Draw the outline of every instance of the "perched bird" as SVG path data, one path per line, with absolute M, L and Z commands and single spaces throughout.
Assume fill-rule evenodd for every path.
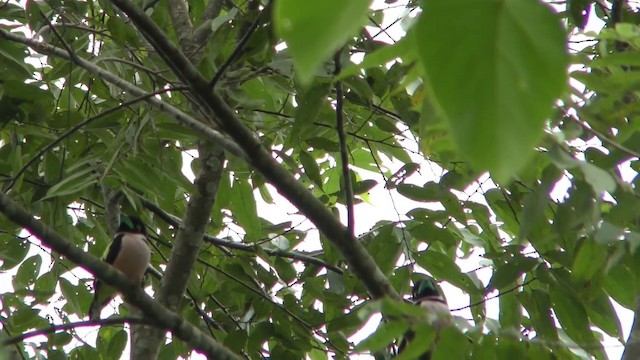
M 104 257 L 104 261 L 108 263 L 124 274 L 134 282 L 142 284 L 143 277 L 150 262 L 151 257 L 145 225 L 139 218 L 122 215 L 120 219 L 120 224 L 116 234 Z M 94 282 L 94 297 L 89 310 L 89 320 L 98 320 L 102 309 L 116 296 L 116 289 L 96 279 Z
M 412 291 L 412 302 L 424 309 L 425 319 L 438 334 L 443 328 L 453 325 L 453 319 L 445 299 L 440 293 L 434 280 L 428 276 L 415 282 Z M 415 337 L 415 333 L 409 331 L 401 342 L 398 348 L 398 353 L 401 353 Z M 431 350 L 419 356 L 418 360 L 429 360 L 431 357 Z
M 412 301 L 424 309 L 427 320 L 434 328 L 437 332 L 443 328 L 452 325 L 452 317 L 446 301 L 439 291 L 435 282 L 432 278 L 425 278 L 415 282 L 412 293 Z

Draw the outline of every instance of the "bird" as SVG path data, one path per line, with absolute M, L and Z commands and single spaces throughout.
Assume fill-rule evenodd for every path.
M 446 300 L 441 294 L 433 278 L 425 276 L 419 280 L 415 281 L 412 291 L 412 302 L 416 305 L 420 306 L 424 311 L 424 316 L 423 320 L 430 324 L 436 333 L 436 342 L 438 337 L 437 334 L 443 329 L 453 325 L 453 318 L 447 304 Z M 398 353 L 401 353 L 415 337 L 414 331 L 409 331 L 402 340 L 398 348 Z M 417 358 L 420 360 L 429 360 L 431 357 L 431 349 Z
M 149 265 L 151 256 L 145 225 L 139 217 L 122 215 L 119 226 L 111 244 L 107 250 L 103 260 L 114 267 L 125 275 L 133 282 L 142 284 L 144 275 Z M 96 278 L 94 281 L 94 297 L 89 309 L 89 319 L 92 321 L 99 320 L 102 309 L 114 298 L 117 292 L 116 289 L 108 285 Z

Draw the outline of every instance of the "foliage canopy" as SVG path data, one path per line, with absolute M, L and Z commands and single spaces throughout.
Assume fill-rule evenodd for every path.
M 411 328 L 419 336 L 434 337 L 433 330 L 416 319 L 418 310 L 397 300 L 409 293 L 414 273 L 425 272 L 468 295 L 466 312 L 458 312 L 457 326 L 440 334 L 434 359 L 536 358 L 549 359 L 607 358 L 602 334 L 626 343 L 614 302 L 634 312 L 640 287 L 637 174 L 640 145 L 636 114 L 640 56 L 640 16 L 626 1 L 566 0 L 550 4 L 540 1 L 478 0 L 371 3 L 367 0 L 277 1 L 116 1 L 3 2 L 0 6 L 0 194 L 0 270 L 15 275 L 0 297 L 0 323 L 5 349 L 25 357 L 119 358 L 129 338 L 119 318 L 134 314 L 124 306 L 100 328 L 95 345 L 81 341 L 80 325 L 91 300 L 91 276 L 80 267 L 102 276 L 90 262 L 54 252 L 47 236 L 28 236 L 8 201 L 13 200 L 68 241 L 96 257 L 108 246 L 119 211 L 139 214 L 148 225 L 154 247 L 152 264 L 165 279 L 148 281 L 154 297 L 227 350 L 249 358 L 300 359 L 348 358 L 361 353 L 387 357 L 388 346 Z M 171 341 L 131 345 L 141 354 L 171 360 L 201 349 L 175 331 Z M 354 227 L 363 216 L 361 203 L 378 203 L 373 193 L 412 205 L 410 211 L 378 207 L 379 222 L 355 239 Z M 321 231 L 288 220 L 274 221 L 261 208 L 288 206 L 289 201 Z M 368 339 L 356 344 L 352 339 L 375 312 L 387 318 Z M 631 360 L 640 354 L 640 337 L 632 327 L 625 356 Z M 487 298 L 498 294 L 499 317 L 487 316 Z M 461 261 L 491 270 L 487 278 L 461 268 Z M 190 159 L 195 182 L 182 171 Z M 426 350 L 424 341 L 403 355 Z M 39 331 L 53 325 L 65 331 Z M 588 25 L 599 29 L 585 34 Z

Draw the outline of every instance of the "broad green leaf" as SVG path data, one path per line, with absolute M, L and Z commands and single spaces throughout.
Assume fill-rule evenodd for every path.
M 24 305 L 9 314 L 8 326 L 18 332 L 22 333 L 29 329 L 43 327 L 51 325 L 45 319 L 39 316 L 40 310 L 36 309 Z
M 425 4 L 414 33 L 421 64 L 435 101 L 444 113 L 458 147 L 475 168 L 489 170 L 498 181 L 505 181 L 526 165 L 533 152 L 533 148 L 542 137 L 544 123 L 550 115 L 554 101 L 566 87 L 568 59 L 565 41 L 566 36 L 558 16 L 546 5 L 537 1 L 481 0 L 462 0 L 458 1 L 430 1 Z
M 383 322 L 371 335 L 356 346 L 355 351 L 362 351 L 367 350 L 371 352 L 375 352 L 383 349 L 392 343 L 394 339 L 398 338 L 408 330 L 408 325 L 406 321 L 402 320 L 390 320 L 392 321 Z
M 510 286 L 511 286 L 525 273 L 533 269 L 539 262 L 537 259 L 527 257 L 520 256 L 506 260 L 506 264 L 496 265 L 494 273 L 487 288 L 490 289 L 506 290 Z
M 128 340 L 128 336 L 127 331 L 121 330 L 116 332 L 110 340 L 108 346 L 106 354 L 110 358 L 115 359 L 123 356 L 123 353 Z
M 367 250 L 373 257 L 377 264 L 385 275 L 389 275 L 392 271 L 402 251 L 402 243 L 395 234 L 393 226 L 387 226 L 382 229 L 378 235 L 373 237 L 370 241 L 366 241 L 365 246 Z
M 305 173 L 313 183 L 321 189 L 323 188 L 323 184 L 318 164 L 316 161 L 309 153 L 302 151 L 299 155 L 300 161 L 305 171 Z
M 604 290 L 600 288 L 592 301 L 586 304 L 586 309 L 590 318 L 594 325 L 596 325 L 610 336 L 618 339 L 624 342 L 622 327 L 620 321 L 611 301 L 611 300 Z
M 327 84 L 319 83 L 312 87 L 307 91 L 301 94 L 297 100 L 298 104 L 295 115 L 294 124 L 290 133 L 290 138 L 292 143 L 295 144 L 299 141 L 299 137 L 304 135 L 305 138 L 307 134 L 314 126 L 314 123 L 320 111 L 321 107 L 327 100 L 327 96 L 329 91 L 329 87 Z
M 605 192 L 613 192 L 616 187 L 615 181 L 611 175 L 602 169 L 590 163 L 580 162 L 580 167 L 585 176 L 585 180 L 593 187 L 594 192 L 601 194 Z
M 457 264 L 450 258 L 446 255 L 432 250 L 428 250 L 417 255 L 415 258 L 419 265 L 430 272 L 434 276 L 439 279 L 443 279 L 469 293 L 475 293 L 479 291 L 468 276 L 461 273 L 461 271 Z
M 0 266 L 0 270 L 8 270 L 18 265 L 25 258 L 30 247 L 28 241 L 19 238 L 13 234 L 5 233 L 0 233 L 0 260 L 2 263 Z
M 571 274 L 574 279 L 582 281 L 589 281 L 597 274 L 602 272 L 607 260 L 607 252 L 606 247 L 603 246 L 590 239 L 586 239 L 577 250 L 577 254 L 575 256 Z
M 247 180 L 240 178 L 235 178 L 233 184 L 231 191 L 231 207 L 234 217 L 246 232 L 245 241 L 257 241 L 261 230 L 260 221 L 258 217 L 255 200 L 253 194 L 252 188 Z
M 87 309 L 82 306 L 81 300 L 78 294 L 78 290 L 77 288 L 82 285 L 75 285 L 71 284 L 68 280 L 64 278 L 60 278 L 59 282 L 62 293 L 64 297 L 67 301 L 68 309 L 67 307 L 69 313 L 74 313 L 82 317 L 86 315 Z
M 396 357 L 393 359 L 400 360 L 411 360 L 418 359 L 433 346 L 437 335 L 432 326 L 426 323 L 422 323 L 413 327 L 412 330 L 414 333 L 414 341 L 409 342 L 408 346 Z
M 557 290 L 551 286 L 550 293 L 554 311 L 563 330 L 578 344 L 585 349 L 589 349 L 590 352 L 597 350 L 599 344 L 596 340 L 591 331 L 588 317 L 584 307 L 578 299 L 565 291 Z
M 558 335 L 556 326 L 553 318 L 552 317 L 551 301 L 548 292 L 538 289 L 534 289 L 534 290 L 522 292 L 519 296 L 521 302 L 529 314 L 531 322 L 537 333 L 544 339 L 548 341 L 558 341 Z
M 437 185 L 432 182 L 430 182 L 424 185 L 426 186 L 421 186 L 410 184 L 399 184 L 397 187 L 398 193 L 412 200 L 417 201 L 421 201 L 430 202 L 437 201 L 441 199 L 441 195 L 438 190 Z
M 84 167 L 69 175 L 53 186 L 48 190 L 47 195 L 44 199 L 74 194 L 83 190 L 97 182 L 98 176 L 97 172 L 92 167 Z
M 275 3 L 274 14 L 274 21 L 276 30 L 285 41 L 297 67 L 297 75 L 304 84 L 309 84 L 319 66 L 338 50 L 341 46 L 365 24 L 367 13 L 371 0 L 363 0 L 344 1 L 338 0 L 309 0 L 302 6 L 297 0 L 282 0 Z
M 19 289 L 23 288 L 35 282 L 41 266 L 42 262 L 42 258 L 40 254 L 34 255 L 24 260 L 20 266 L 13 280 L 13 284 L 14 288 Z
M 438 342 L 434 347 L 432 360 L 452 360 L 459 359 L 461 360 L 469 358 L 469 351 L 471 347 L 471 343 L 467 337 L 454 328 L 446 328 L 440 332 Z

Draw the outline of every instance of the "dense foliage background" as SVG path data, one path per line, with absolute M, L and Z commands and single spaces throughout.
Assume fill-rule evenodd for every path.
M 573 0 L 549 2 L 516 0 L 400 1 L 287 0 L 131 1 L 15 1 L 0 2 L 0 210 L 0 276 L 12 284 L 1 284 L 0 323 L 5 354 L 20 358 L 119 358 L 129 342 L 132 357 L 174 359 L 197 351 L 216 358 L 339 359 L 374 353 L 386 358 L 389 345 L 410 328 L 426 338 L 435 334 L 415 317 L 417 310 L 398 301 L 408 293 L 414 273 L 429 273 L 445 286 L 458 288 L 468 311 L 458 312 L 457 326 L 441 334 L 434 359 L 544 359 L 607 358 L 603 336 L 618 338 L 628 360 L 640 358 L 640 338 L 634 323 L 626 340 L 614 303 L 635 312 L 640 287 L 637 172 L 639 155 L 640 17 L 633 1 Z M 92 296 L 92 273 L 117 283 L 118 277 L 95 262 L 109 244 L 119 212 L 139 214 L 148 225 L 154 247 L 152 264 L 163 278 L 149 277 L 147 292 L 195 328 L 188 327 L 134 289 L 118 286 L 134 304 L 143 304 L 144 326 L 135 312 L 123 306 L 100 327 L 83 321 Z M 369 318 L 380 312 L 388 319 L 365 342 L 353 343 Z M 498 316 L 487 317 L 487 297 L 497 298 Z M 292 204 L 297 212 L 274 216 L 258 209 L 291 209 Z M 122 324 L 135 322 L 133 342 Z M 169 339 L 149 323 L 172 331 Z M 421 352 L 429 341 L 414 344 L 412 351 Z M 370 229 L 359 231 L 374 218 L 380 220 Z

